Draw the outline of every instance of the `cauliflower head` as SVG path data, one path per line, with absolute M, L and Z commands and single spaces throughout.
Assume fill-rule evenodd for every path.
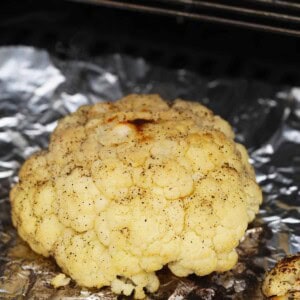
M 100 103 L 79 108 L 76 112 L 60 120 L 50 140 L 49 148 L 34 155 L 25 162 L 19 173 L 19 183 L 11 190 L 12 220 L 20 235 L 36 253 L 46 256 L 53 256 L 60 267 L 81 286 L 96 287 L 111 286 L 114 292 L 128 295 L 134 292 L 135 298 L 143 298 L 146 291 L 155 292 L 160 284 L 154 272 L 167 265 L 176 276 L 185 276 L 194 273 L 200 276 L 216 271 L 221 272 L 231 269 L 237 261 L 236 248 L 248 225 L 257 212 L 262 199 L 261 191 L 256 183 L 254 172 L 248 161 L 248 156 L 244 147 L 234 142 L 234 134 L 228 123 L 205 107 L 197 103 L 178 100 L 168 104 L 157 95 L 131 95 L 112 103 Z

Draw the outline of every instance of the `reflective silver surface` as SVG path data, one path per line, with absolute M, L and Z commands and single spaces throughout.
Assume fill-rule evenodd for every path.
M 68 286 L 57 289 L 51 288 L 50 281 L 59 271 L 53 260 L 40 257 L 32 252 L 17 236 L 11 224 L 8 194 L 11 186 L 17 179 L 17 173 L 23 161 L 34 152 L 47 146 L 49 135 L 55 127 L 57 119 L 77 109 L 80 105 L 106 100 L 115 100 L 129 93 L 158 93 L 163 97 L 170 100 L 179 97 L 189 100 L 199 101 L 212 109 L 226 119 L 235 127 L 236 139 L 246 145 L 251 155 L 251 160 L 256 169 L 257 179 L 264 192 L 264 203 L 257 218 L 250 226 L 239 248 L 240 259 L 236 267 L 231 271 L 221 274 L 214 274 L 204 277 L 191 276 L 187 278 L 177 278 L 165 269 L 159 272 L 161 287 L 155 295 L 148 295 L 148 299 L 263 299 L 260 289 L 260 282 L 265 271 L 286 254 L 300 252 L 300 87 L 281 88 L 253 81 L 221 79 L 208 80 L 186 70 L 168 70 L 150 65 L 142 59 L 127 57 L 119 54 L 91 59 L 90 61 L 61 61 L 49 56 L 48 52 L 27 47 L 0 47 L 0 299 L 117 299 L 108 288 L 97 290 L 80 289 L 72 280 Z

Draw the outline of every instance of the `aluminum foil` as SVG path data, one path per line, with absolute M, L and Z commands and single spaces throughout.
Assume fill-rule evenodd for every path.
M 10 219 L 10 209 L 8 196 L 11 185 L 17 180 L 17 173 L 23 161 L 34 152 L 47 146 L 49 135 L 55 127 L 58 119 L 67 114 L 74 111 L 81 105 L 104 100 L 115 100 L 129 93 L 158 93 L 168 100 L 180 97 L 204 103 L 231 123 L 236 130 L 236 139 L 246 145 L 251 155 L 251 159 L 256 169 L 257 179 L 264 192 L 264 201 L 259 214 L 249 228 L 239 247 L 239 262 L 233 270 L 222 274 L 213 274 L 204 277 L 190 276 L 186 278 L 178 278 L 165 269 L 158 272 L 162 286 L 156 294 L 148 295 L 148 299 L 167 299 L 171 300 L 190 299 L 263 299 L 260 287 L 264 272 L 274 265 L 275 261 L 287 254 L 300 252 L 300 87 L 281 88 L 253 81 L 223 79 L 207 80 L 187 70 L 169 70 L 151 65 L 139 58 L 132 58 L 119 54 L 95 58 L 88 61 L 60 61 L 43 50 L 26 47 L 0 47 L 0 299 L 118 299 L 109 289 L 89 290 L 80 288 L 72 281 L 68 286 L 57 289 L 51 288 L 50 281 L 60 271 L 53 260 L 44 258 L 33 253 L 17 236 Z

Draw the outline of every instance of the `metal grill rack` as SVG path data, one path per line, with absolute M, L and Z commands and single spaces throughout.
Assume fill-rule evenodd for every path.
M 300 2 L 288 0 L 241 0 L 237 1 L 221 0 L 123 0 L 74 0 L 81 2 L 86 2 L 113 7 L 132 10 L 187 18 L 248 28 L 278 33 L 287 34 L 300 37 Z

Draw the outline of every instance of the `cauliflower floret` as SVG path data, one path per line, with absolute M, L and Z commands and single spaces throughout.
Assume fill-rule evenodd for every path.
M 261 192 L 255 181 L 254 172 L 248 161 L 248 156 L 244 147 L 234 142 L 234 134 L 229 124 L 202 105 L 181 100 L 168 104 L 156 95 L 132 95 L 113 103 L 100 103 L 82 108 L 61 120 L 51 137 L 49 149 L 36 154 L 25 162 L 19 174 L 19 183 L 11 190 L 12 219 L 20 235 L 36 252 L 46 256 L 53 256 L 61 269 L 83 287 L 96 287 L 111 286 L 114 292 L 129 295 L 134 292 L 135 298 L 144 298 L 145 291 L 155 292 L 160 284 L 154 272 L 167 265 L 176 276 L 186 276 L 193 273 L 202 276 L 214 271 L 221 272 L 231 269 L 237 261 L 236 248 L 248 225 L 257 212 L 262 199 Z
M 264 294 L 268 297 L 272 297 L 272 299 L 282 300 L 295 299 L 300 299 L 300 254 L 296 254 L 298 255 L 288 256 L 284 258 L 275 265 L 273 269 L 266 273 L 262 288 Z
M 51 283 L 51 285 L 55 287 L 56 288 L 57 288 L 68 285 L 69 284 L 71 279 L 67 277 L 66 276 L 65 274 L 61 273 L 59 274 L 52 279 L 50 283 Z

